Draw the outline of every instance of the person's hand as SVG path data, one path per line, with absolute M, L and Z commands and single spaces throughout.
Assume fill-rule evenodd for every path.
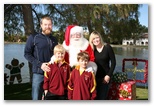
M 89 63 L 87 65 L 87 69 L 90 67 L 92 67 L 92 70 L 94 74 L 95 76 L 97 71 L 97 66 L 95 62 L 89 61 Z
M 89 72 L 93 72 L 93 71 L 92 67 L 87 67 L 85 71 Z
M 56 60 L 55 55 L 53 55 L 50 60 L 49 63 L 49 64 L 53 64 L 55 61 Z
M 103 80 L 103 83 L 107 83 L 108 84 L 110 80 L 110 76 L 106 75 Z
M 44 90 L 44 91 L 45 97 L 46 95 L 48 91 L 49 90 Z
M 47 65 L 50 63 L 42 63 L 41 68 L 45 73 L 45 71 L 48 72 L 50 71 L 50 67 Z

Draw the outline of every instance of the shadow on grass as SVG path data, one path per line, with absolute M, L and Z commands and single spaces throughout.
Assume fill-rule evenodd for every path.
M 148 100 L 148 98 L 136 96 L 136 99 L 139 100 Z
M 31 97 L 31 84 L 29 83 L 24 83 L 20 84 L 6 85 L 4 85 L 4 100 L 32 100 Z M 136 100 L 148 100 L 148 88 L 137 87 L 136 90 Z
M 31 84 L 29 83 L 26 83 L 22 84 L 18 84 L 8 85 L 4 85 L 4 100 L 31 100 Z

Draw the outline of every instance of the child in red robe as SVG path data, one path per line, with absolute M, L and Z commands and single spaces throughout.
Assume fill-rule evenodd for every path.
M 96 97 L 96 84 L 94 72 L 92 70 L 93 68 L 91 67 L 87 68 L 87 65 L 90 59 L 90 58 L 87 52 L 83 51 L 85 52 L 82 52 L 78 53 L 77 58 L 78 64 L 75 68 L 71 73 L 68 85 L 68 99 L 71 100 L 94 100 Z
M 63 46 L 59 44 L 60 45 L 55 46 L 54 51 L 55 60 L 54 63 L 50 64 L 49 65 L 49 66 L 51 70 L 49 72 L 45 72 L 44 75 L 44 82 L 43 89 L 44 87 L 45 98 L 43 99 L 48 100 L 66 100 L 67 98 L 67 87 L 68 81 L 70 74 L 70 67 L 68 63 L 64 61 L 65 50 Z

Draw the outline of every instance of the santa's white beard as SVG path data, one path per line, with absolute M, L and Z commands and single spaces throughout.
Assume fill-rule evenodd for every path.
M 77 38 L 73 38 L 71 39 L 70 40 L 69 54 L 69 58 L 70 64 L 71 67 L 75 65 L 77 65 L 77 55 L 80 51 L 82 47 L 84 42 L 82 38 L 76 39 Z
M 77 66 L 77 55 L 80 51 L 80 49 L 78 48 L 74 48 L 76 47 L 71 46 L 69 52 L 69 62 L 71 67 L 75 66 L 76 64 Z
M 63 42 L 63 46 L 67 51 L 69 55 L 69 60 L 70 66 L 78 65 L 77 64 L 77 54 L 82 51 L 84 51 L 88 48 L 89 44 L 88 40 L 84 38 L 81 38 L 77 41 L 73 40 L 75 39 L 70 39 L 70 44 L 68 47 L 65 43 L 65 41 Z
M 77 39 L 75 38 L 71 38 L 70 41 L 70 45 L 76 48 L 82 48 L 84 42 L 82 38 Z

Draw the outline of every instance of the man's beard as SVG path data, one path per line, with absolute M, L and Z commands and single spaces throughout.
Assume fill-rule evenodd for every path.
M 43 34 L 48 35 L 50 35 L 52 30 L 50 29 L 45 29 L 47 30 L 42 30 Z
M 73 38 L 71 38 L 70 41 L 70 45 L 78 48 L 82 47 L 82 45 L 84 42 L 83 43 L 83 38 L 78 38 L 80 39 L 76 40 Z

